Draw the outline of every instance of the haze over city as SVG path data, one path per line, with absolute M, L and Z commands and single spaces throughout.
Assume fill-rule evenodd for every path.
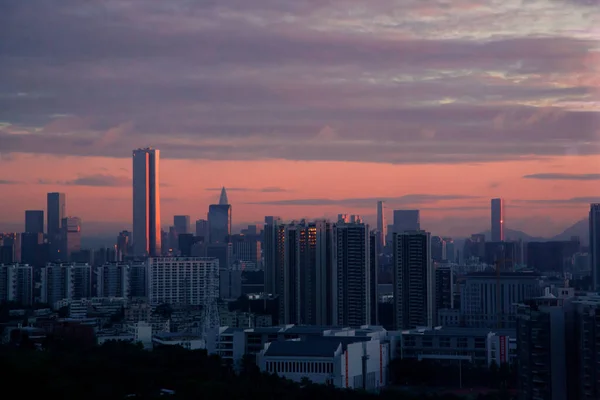
M 161 193 L 163 225 L 168 226 L 176 213 L 205 219 L 207 207 L 218 199 L 220 187 L 227 186 L 235 225 L 262 222 L 265 215 L 279 215 L 286 219 L 334 217 L 339 213 L 357 213 L 373 225 L 377 200 L 385 200 L 387 208 L 420 208 L 424 228 L 441 235 L 464 236 L 489 229 L 489 198 L 506 198 L 507 227 L 550 238 L 586 216 L 590 203 L 600 201 L 598 158 L 598 29 L 600 18 L 598 8 L 583 1 L 494 1 L 476 2 L 370 1 L 368 8 L 356 1 L 240 1 L 216 2 L 108 1 L 96 4 L 65 0 L 57 2 L 3 1 L 0 8 L 0 186 L 0 211 L 1 231 L 21 231 L 24 209 L 44 209 L 46 192 L 66 192 L 68 213 L 83 218 L 83 235 L 110 235 L 131 227 L 131 149 L 152 145 L 161 150 Z

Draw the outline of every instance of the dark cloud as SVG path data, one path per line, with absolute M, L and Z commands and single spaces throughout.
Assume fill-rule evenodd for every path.
M 82 186 L 105 187 L 130 187 L 132 183 L 130 177 L 109 175 L 103 174 L 95 174 L 93 175 L 79 176 L 78 178 L 64 181 L 56 181 L 44 179 L 39 179 L 36 183 L 46 185 L 65 185 Z
M 12 180 L 0 179 L 0 185 L 6 185 L 19 184 L 23 182 Z
M 559 107 L 569 102 L 587 102 L 595 95 L 597 55 L 591 51 L 598 41 L 559 29 L 562 20 L 548 21 L 549 15 L 561 19 L 565 10 L 550 9 L 544 0 L 524 3 L 518 11 L 495 3 L 493 17 L 473 1 L 404 1 L 401 8 L 392 1 L 372 0 L 366 8 L 357 0 L 176 1 L 140 0 L 92 2 L 65 0 L 56 2 L 4 0 L 0 6 L 0 123 L 0 148 L 4 153 L 23 152 L 89 156 L 130 157 L 130 149 L 151 141 L 167 158 L 206 159 L 265 159 L 367 161 L 394 163 L 449 163 L 494 161 L 568 154 L 600 154 L 595 134 L 599 119 L 596 111 L 575 112 Z M 535 27 L 556 26 L 555 32 L 536 32 L 527 21 L 542 19 Z M 326 126 L 336 133 L 332 136 L 319 135 Z M 574 8 L 585 0 L 564 1 Z M 583 18 L 576 29 L 586 31 Z M 539 107 L 545 104 L 556 104 L 554 108 Z
M 555 205 L 580 205 L 585 204 L 600 203 L 600 197 L 572 197 L 574 198 L 562 199 L 521 199 L 511 200 L 511 202 L 523 203 L 530 204 L 540 204 L 544 205 L 548 204 Z
M 532 174 L 523 176 L 523 178 L 527 179 L 550 180 L 568 180 L 585 181 L 600 180 L 600 174 L 579 174 L 557 173 L 540 173 L 536 174 Z
M 331 199 L 324 198 L 302 199 L 290 199 L 248 203 L 247 204 L 273 205 L 280 206 L 322 206 L 335 205 L 357 207 L 374 207 L 377 201 L 385 201 L 387 206 L 399 206 L 436 203 L 440 201 L 451 200 L 461 200 L 476 199 L 480 198 L 476 196 L 458 195 L 442 195 L 420 194 L 411 194 L 403 196 L 387 198 L 383 197 L 359 198 Z

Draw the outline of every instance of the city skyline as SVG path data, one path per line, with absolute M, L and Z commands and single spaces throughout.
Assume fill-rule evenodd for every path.
M 162 150 L 163 224 L 179 213 L 202 219 L 216 189 L 226 185 L 236 209 L 235 222 L 260 222 L 266 214 L 285 218 L 334 217 L 339 213 L 362 214 L 373 225 L 376 200 L 385 200 L 388 208 L 420 208 L 426 228 L 444 235 L 463 235 L 488 228 L 488 199 L 501 197 L 507 200 L 507 229 L 527 230 L 531 235 L 550 236 L 586 217 L 588 204 L 600 200 L 598 161 L 598 23 L 600 10 L 581 1 L 458 1 L 454 3 L 374 0 L 365 8 L 353 1 L 279 2 L 260 0 L 253 4 L 176 3 L 167 9 L 155 0 L 120 6 L 118 0 L 96 5 L 70 0 L 51 5 L 37 0 L 12 3 L 0 9 L 0 24 L 11 34 L 0 45 L 0 190 L 11 194 L 0 199 L 1 230 L 21 230 L 21 209 L 42 210 L 45 192 L 68 192 L 70 214 L 82 217 L 88 233 L 116 231 L 130 227 L 131 149 L 151 145 Z

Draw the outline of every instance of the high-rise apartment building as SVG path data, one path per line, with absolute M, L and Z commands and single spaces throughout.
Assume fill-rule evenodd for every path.
M 371 252 L 369 226 L 361 222 L 346 222 L 340 219 L 335 227 L 335 275 L 333 280 L 335 297 L 334 320 L 340 326 L 346 326 L 357 327 L 371 323 L 372 302 L 371 291 Z
M 204 305 L 214 302 L 219 296 L 219 263 L 217 259 L 213 258 L 189 257 L 160 257 L 147 259 L 148 271 L 148 288 L 149 302 L 154 305 L 164 304 L 177 305 Z
M 211 244 L 222 243 L 228 243 L 231 234 L 232 222 L 232 208 L 228 201 L 226 190 L 223 186 L 218 204 L 209 205 L 208 219 L 209 241 Z
M 264 265 L 264 272 L 265 292 L 271 294 L 278 294 L 278 287 L 281 273 L 280 269 L 281 259 L 278 252 L 279 246 L 282 242 L 281 231 L 280 227 L 283 223 L 280 217 L 274 216 L 265 216 L 263 247 Z
M 61 253 L 60 259 L 64 261 L 70 261 L 73 253 L 81 250 L 81 219 L 77 217 L 67 217 L 62 219 L 62 235 L 61 242 L 63 247 Z
M 418 231 L 421 229 L 420 224 L 420 210 L 394 210 L 393 217 L 394 233 L 401 233 L 407 231 Z
M 387 235 L 387 227 L 385 217 L 385 203 L 382 201 L 377 201 L 377 228 L 379 244 L 379 248 L 382 250 L 386 243 L 385 243 Z
M 9 302 L 15 302 L 23 306 L 32 305 L 33 303 L 33 268 L 28 265 L 17 264 L 7 265 L 0 264 L 0 303 Z
M 49 264 L 41 270 L 41 301 L 52 306 L 57 302 L 61 300 L 77 300 L 92 297 L 92 267 L 88 264 Z
M 173 219 L 173 224 L 178 235 L 179 234 L 184 234 L 191 233 L 190 220 L 190 216 L 186 215 L 175 215 Z
M 505 216 L 504 211 L 504 200 L 500 198 L 491 199 L 491 242 L 501 242 L 505 240 L 504 225 L 504 220 Z
M 370 280 L 370 304 L 371 308 L 369 325 L 379 325 L 379 313 L 378 307 L 379 303 L 378 288 L 379 264 L 379 255 L 381 251 L 381 239 L 378 231 L 371 231 L 369 241 L 370 249 L 370 264 L 369 268 Z
M 589 229 L 590 247 L 589 252 L 590 256 L 589 258 L 594 290 L 596 291 L 600 291 L 600 202 L 595 204 L 591 204 L 589 216 Z
M 133 247 L 134 255 L 140 256 L 147 255 L 155 256 L 161 254 L 160 198 L 159 183 L 159 167 L 160 151 L 152 148 L 137 149 L 133 151 Z
M 25 210 L 25 233 L 44 233 L 44 210 Z
M 107 263 L 96 268 L 97 282 L 97 297 L 110 297 L 127 298 L 130 294 L 130 265 L 125 263 Z
M 422 231 L 405 231 L 393 234 L 394 256 L 394 321 L 395 329 L 410 329 L 420 326 L 432 327 L 436 321 L 435 298 L 435 274 L 431 256 L 430 233 Z

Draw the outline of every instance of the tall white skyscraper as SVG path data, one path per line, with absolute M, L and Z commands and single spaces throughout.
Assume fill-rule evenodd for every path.
M 504 200 L 500 198 L 496 198 L 491 200 L 491 228 L 492 242 L 501 242 L 505 240 L 504 231 Z
M 377 201 L 377 225 L 378 239 L 381 250 L 385 246 L 385 242 L 387 235 L 387 227 L 385 219 L 385 205 L 383 201 Z
M 146 255 L 155 256 L 161 253 L 160 197 L 159 190 L 159 150 L 151 148 L 138 149 L 133 151 L 133 250 L 134 254 L 139 256 Z

